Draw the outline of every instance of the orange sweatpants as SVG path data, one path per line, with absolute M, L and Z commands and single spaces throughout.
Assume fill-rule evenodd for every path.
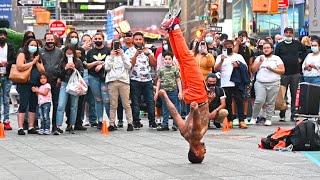
M 187 46 L 181 30 L 182 29 L 177 29 L 169 32 L 169 36 L 172 49 L 175 56 L 179 63 L 180 67 L 181 78 L 183 87 L 183 94 L 184 100 L 188 105 L 192 102 L 201 103 L 206 102 L 208 99 L 206 90 L 204 82 L 203 76 L 193 56 L 190 52 Z

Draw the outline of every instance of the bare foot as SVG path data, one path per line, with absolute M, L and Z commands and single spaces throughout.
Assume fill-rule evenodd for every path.
M 190 109 L 193 110 L 198 110 L 198 103 L 194 102 L 193 101 L 190 105 Z
M 160 89 L 158 94 L 160 97 L 164 97 L 167 96 L 166 92 L 162 89 Z

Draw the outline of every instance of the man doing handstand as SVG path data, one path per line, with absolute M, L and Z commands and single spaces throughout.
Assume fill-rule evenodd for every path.
M 209 110 L 207 93 L 204 82 L 203 76 L 200 71 L 193 56 L 190 52 L 187 46 L 181 30 L 179 26 L 180 18 L 178 17 L 181 11 L 181 7 L 180 9 L 175 9 L 168 12 L 161 25 L 162 28 L 168 30 L 171 45 L 173 52 L 177 59 L 180 65 L 180 69 L 183 88 L 183 98 L 186 103 L 190 105 L 190 112 L 185 121 L 183 120 L 164 90 L 160 90 L 159 94 L 164 100 L 172 117 L 175 121 L 181 134 L 189 143 L 190 149 L 189 148 L 188 158 L 191 163 L 200 163 L 203 161 L 206 150 L 206 146 L 201 140 L 208 128 L 209 118 Z

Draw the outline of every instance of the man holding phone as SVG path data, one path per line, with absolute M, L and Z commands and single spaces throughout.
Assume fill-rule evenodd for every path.
M 139 129 L 141 126 L 142 128 L 139 117 L 140 113 L 140 109 L 141 95 L 143 95 L 144 100 L 146 103 L 148 112 L 149 126 L 151 128 L 156 129 L 157 125 L 155 122 L 155 108 L 154 95 L 153 84 L 151 75 L 150 71 L 151 67 L 156 68 L 157 63 L 155 57 L 151 54 L 152 52 L 148 48 L 144 47 L 145 42 L 144 41 L 144 35 L 140 32 L 136 32 L 133 36 L 133 42 L 134 46 L 128 49 L 125 53 L 132 61 L 132 68 L 130 72 L 130 92 L 132 104 L 133 122 L 134 128 Z

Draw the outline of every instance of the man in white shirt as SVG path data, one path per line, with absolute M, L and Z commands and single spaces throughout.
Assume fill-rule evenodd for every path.
M 214 67 L 214 69 L 216 72 L 220 71 L 221 75 L 221 86 L 225 91 L 226 97 L 227 95 L 226 103 L 226 107 L 229 113 L 228 117 L 229 125 L 230 128 L 233 128 L 233 123 L 232 114 L 236 112 L 231 113 L 232 111 L 232 99 L 234 99 L 236 103 L 237 107 L 237 112 L 239 120 L 239 128 L 244 129 L 248 128 L 244 122 L 244 118 L 243 103 L 244 97 L 242 93 L 236 86 L 234 82 L 230 81 L 234 68 L 239 68 L 239 63 L 243 63 L 243 64 L 247 65 L 245 61 L 241 55 L 233 52 L 233 41 L 229 40 L 228 40 L 224 42 L 224 43 L 222 51 L 222 54 L 217 57 L 216 63 Z
M 134 46 L 126 50 L 125 54 L 131 59 L 132 63 L 132 67 L 130 73 L 130 92 L 132 104 L 133 124 L 134 128 L 138 129 L 142 127 L 139 119 L 140 109 L 141 96 L 142 94 L 147 106 L 149 123 L 149 127 L 156 129 L 157 125 L 155 122 L 155 106 L 153 90 L 153 84 L 150 72 L 151 67 L 156 67 L 157 63 L 155 57 L 151 54 L 151 50 L 145 47 L 144 39 L 144 35 L 140 32 L 136 32 L 133 36 L 133 42 Z
M 3 112 L 0 112 L 0 123 L 3 117 L 4 123 L 4 129 L 7 130 L 12 130 L 11 125 L 10 127 L 9 110 L 10 106 L 9 101 L 9 94 L 11 87 L 12 83 L 8 78 L 10 73 L 11 65 L 15 63 L 16 59 L 16 55 L 14 47 L 10 44 L 6 42 L 7 36 L 7 32 L 4 30 L 0 30 L 0 89 L 0 99 L 2 99 L 2 101 L 0 107 L 3 105 Z

